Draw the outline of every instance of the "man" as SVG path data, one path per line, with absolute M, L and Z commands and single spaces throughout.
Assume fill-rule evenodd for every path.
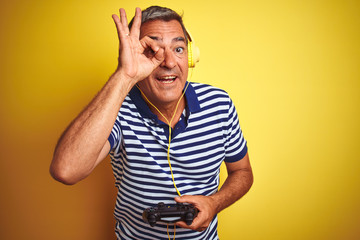
M 66 184 L 74 184 L 89 175 L 92 171 L 110 152 L 118 193 L 114 214 L 117 221 L 116 234 L 119 239 L 164 239 L 176 233 L 176 239 L 217 239 L 217 213 L 229 206 L 243 196 L 252 185 L 252 174 L 246 146 L 238 121 L 236 110 L 227 94 L 222 90 L 203 84 L 187 83 L 188 67 L 187 35 L 180 16 L 171 9 L 154 6 L 142 11 L 138 8 L 129 27 L 124 9 L 120 9 L 120 17 L 113 15 L 120 41 L 118 66 L 115 72 L 97 95 L 64 132 L 56 147 L 50 171 L 54 178 Z M 168 204 L 176 202 L 193 204 L 200 212 L 190 226 L 181 221 L 170 227 L 160 222 L 151 227 L 142 220 L 142 211 L 161 202 Z M 225 160 L 228 176 L 224 184 L 218 192 L 220 164 Z

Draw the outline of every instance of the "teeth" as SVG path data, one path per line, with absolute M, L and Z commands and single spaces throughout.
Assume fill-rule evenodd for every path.
M 165 77 L 161 77 L 157 79 L 159 80 L 163 83 L 172 83 L 176 78 L 176 76 L 163 76 Z
M 167 76 L 159 78 L 161 80 L 173 80 L 177 77 L 173 76 Z

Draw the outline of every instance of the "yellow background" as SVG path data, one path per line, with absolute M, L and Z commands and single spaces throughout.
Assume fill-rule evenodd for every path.
M 193 72 L 192 81 L 212 84 L 228 91 L 236 104 L 242 128 L 247 140 L 255 178 L 254 186 L 244 198 L 220 214 L 219 232 L 221 239 L 360 239 L 360 161 L 359 157 L 360 47 L 360 1 L 319 1 L 315 0 L 239 1 L 196 1 L 192 0 L 174 1 L 78 1 L 39 1 L 12 0 L 1 1 L 0 14 L 0 132 L 1 136 L 0 163 L 1 208 L 0 239 L 114 239 L 112 214 L 115 198 L 114 182 L 108 158 L 99 166 L 90 177 L 74 186 L 65 186 L 51 179 L 48 170 L 55 144 L 62 131 L 103 85 L 116 67 L 118 42 L 115 28 L 110 16 L 123 6 L 132 18 L 136 6 L 143 8 L 153 4 L 165 6 L 184 12 L 184 20 L 201 52 L 201 60 Z M 222 180 L 227 176 L 223 171 Z

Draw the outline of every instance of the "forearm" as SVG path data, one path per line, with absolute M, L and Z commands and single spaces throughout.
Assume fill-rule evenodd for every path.
M 251 168 L 245 168 L 239 169 L 228 173 L 228 176 L 224 183 L 218 192 L 211 196 L 210 196 L 215 204 L 216 214 L 228 207 L 234 203 L 247 193 L 251 187 L 253 182 L 253 176 Z
M 67 128 L 59 140 L 55 150 L 50 170 L 53 176 L 60 181 L 70 184 L 77 182 L 87 176 L 93 169 L 96 165 L 98 157 L 107 140 L 117 116 L 120 107 L 125 97 L 132 87 L 133 83 L 127 79 L 123 78 L 120 73 L 113 74 L 105 85 L 89 104 Z
M 185 195 L 181 197 L 177 197 L 174 199 L 178 202 L 184 202 L 193 204 L 199 211 L 198 216 L 194 219 L 193 224 L 189 226 L 184 222 L 177 222 L 177 226 L 194 230 L 201 231 L 208 227 L 210 223 L 213 219 L 215 215 L 232 204 L 234 203 L 247 193 L 251 186 L 253 181 L 253 177 L 252 172 L 249 161 L 248 154 L 241 160 L 235 163 L 227 164 L 228 176 L 226 180 L 223 185 L 218 192 L 210 196 L 195 195 L 193 196 L 189 195 Z

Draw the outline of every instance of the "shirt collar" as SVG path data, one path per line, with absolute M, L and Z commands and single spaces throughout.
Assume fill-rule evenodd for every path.
M 144 100 L 141 95 L 141 93 L 137 87 L 133 87 L 129 94 L 129 96 L 136 106 L 142 116 L 150 118 L 157 119 L 157 115 L 151 112 L 150 108 L 148 106 Z M 200 110 L 200 106 L 195 90 L 190 82 L 185 93 L 186 102 L 187 106 L 186 106 L 190 113 L 196 112 L 196 111 Z M 188 83 L 187 81 L 186 84 Z

